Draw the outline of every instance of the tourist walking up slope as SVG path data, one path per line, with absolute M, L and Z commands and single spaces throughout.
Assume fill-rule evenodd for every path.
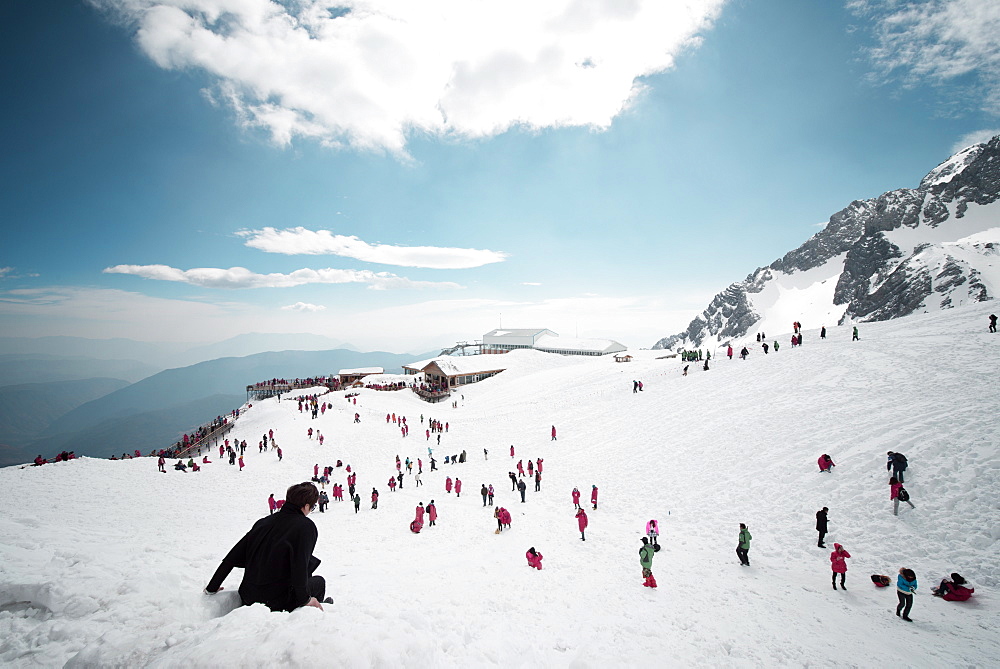
M 908 466 L 907 458 L 903 454 L 895 452 L 887 451 L 887 472 L 891 470 L 893 477 L 897 479 L 899 483 L 904 483 L 904 473 Z
M 740 530 L 738 538 L 738 545 L 736 549 L 736 552 L 743 566 L 750 566 L 748 557 L 748 553 L 752 536 L 744 523 L 740 523 Z
M 657 586 L 655 579 L 651 570 L 652 561 L 655 554 L 655 550 L 654 546 L 647 537 L 642 537 L 642 546 L 639 550 L 640 564 L 642 568 L 642 574 L 644 578 L 644 587 L 656 588 Z
M 894 477 L 889 479 L 890 491 L 890 497 L 893 502 L 893 511 L 894 515 L 898 515 L 899 502 L 901 501 L 905 502 L 911 506 L 911 508 L 916 508 L 910 500 L 909 494 L 903 486 L 903 484 Z

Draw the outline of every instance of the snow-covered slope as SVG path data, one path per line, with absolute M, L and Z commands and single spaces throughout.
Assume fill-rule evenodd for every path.
M 359 391 L 357 406 L 332 393 L 333 408 L 314 422 L 288 401 L 255 403 L 233 430 L 250 444 L 244 472 L 216 460 L 198 474 L 158 473 L 153 458 L 114 462 L 90 459 L 0 473 L 0 663 L 7 666 L 368 667 L 899 666 L 993 666 L 1000 655 L 1000 505 L 1000 462 L 996 419 L 998 336 L 986 333 L 987 303 L 861 326 L 861 341 L 851 343 L 848 327 L 830 327 L 826 342 L 807 329 L 804 347 L 732 360 L 715 358 L 708 373 L 695 366 L 686 378 L 677 359 L 658 359 L 655 351 L 635 351 L 632 363 L 514 351 L 509 370 L 454 395 L 460 406 L 424 404 L 406 392 Z M 201 593 L 219 560 L 266 509 L 266 498 L 340 458 L 357 470 L 364 504 L 357 516 L 347 501 L 312 516 L 320 531 L 316 551 L 335 606 L 272 614 L 261 606 L 233 608 L 241 572 L 236 570 L 216 597 Z M 916 570 L 920 585 L 909 624 L 894 616 L 895 590 L 874 588 L 870 573 L 893 575 L 903 566 Z M 829 506 L 829 546 L 841 542 L 851 554 L 846 591 L 830 589 L 830 550 L 816 548 L 815 511 Z M 907 485 L 916 508 L 892 515 L 884 460 L 889 449 L 908 455 Z M 643 588 L 637 553 L 645 521 L 660 519 L 664 545 L 652 564 L 660 589 Z M 506 479 L 519 458 L 544 458 L 543 488 L 521 504 Z M 956 570 L 975 582 L 976 596 L 968 603 L 951 603 L 929 596 L 937 580 Z M 387 491 L 396 455 L 424 458 L 424 487 Z M 584 543 L 579 537 L 569 492 L 578 485 L 586 501 L 595 483 L 601 494 Z M 513 528 L 500 534 L 477 492 L 483 483 L 495 485 L 498 503 L 513 511 Z M 407 530 L 416 503 L 434 498 L 440 511 L 439 525 L 415 535 Z M 753 533 L 749 568 L 739 566 L 734 551 L 740 521 Z M 467 450 L 469 462 L 427 472 L 427 444 L 438 457 Z M 419 415 L 450 422 L 439 447 L 424 438 Z M 285 460 L 257 452 L 256 443 L 267 429 L 275 429 Z M 543 572 L 528 570 L 523 553 L 532 545 L 545 555 Z M 405 440 L 385 413 L 405 414 L 413 430 Z M 838 465 L 832 474 L 818 474 L 815 460 L 828 452 Z M 462 498 L 444 492 L 444 476 L 462 478 Z M 372 485 L 382 493 L 378 511 L 366 502 Z M 305 435 L 309 426 L 326 434 L 324 447 Z M 632 393 L 632 379 L 644 381 L 644 392 Z
M 683 332 L 658 340 L 653 349 L 695 348 L 731 340 L 751 332 L 789 332 L 793 321 L 815 326 L 886 320 L 924 311 L 995 299 L 1000 289 L 1000 135 L 988 142 L 963 149 L 930 172 L 916 189 L 899 189 L 870 200 L 856 201 L 831 217 L 827 226 L 800 247 L 725 289 Z

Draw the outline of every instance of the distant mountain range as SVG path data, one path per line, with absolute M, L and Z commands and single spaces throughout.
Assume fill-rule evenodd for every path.
M 129 361 L 148 366 L 150 374 L 168 368 L 186 366 L 222 357 L 239 357 L 270 351 L 303 350 L 357 350 L 353 345 L 324 336 L 306 333 L 290 334 L 266 333 L 245 333 L 217 343 L 195 345 L 173 342 L 145 342 L 122 338 L 108 339 L 95 339 L 67 336 L 52 336 L 35 338 L 15 337 L 0 337 L 0 360 L 46 356 L 64 359 L 87 359 Z M 0 384 L 5 385 L 6 377 L 0 375 Z
M 793 320 L 807 328 L 892 319 L 922 311 L 938 310 L 965 303 L 996 299 L 1000 284 L 1000 136 L 957 153 L 928 173 L 916 188 L 893 190 L 873 199 L 855 201 L 831 217 L 826 227 L 798 248 L 717 294 L 705 311 L 693 320 L 685 331 L 659 339 L 653 349 L 693 348 L 723 344 L 757 332 L 777 334 L 791 332 Z
M 25 462 L 41 452 L 47 458 L 62 450 L 74 450 L 77 454 L 103 457 L 139 449 L 145 452 L 172 444 L 184 433 L 240 406 L 246 401 L 245 386 L 274 377 L 291 378 L 335 374 L 341 369 L 378 366 L 390 373 L 401 373 L 402 365 L 433 354 L 412 355 L 381 352 L 361 352 L 340 349 L 320 351 L 288 351 L 260 353 L 248 356 L 220 358 L 185 367 L 165 370 L 131 384 L 118 380 L 64 382 L 69 388 L 61 389 L 58 384 L 33 384 L 0 388 L 0 400 L 6 398 L 20 409 L 0 414 L 0 466 Z M 40 401 L 37 394 L 51 391 L 55 399 Z M 45 416 L 29 415 L 32 406 Z M 79 384 L 74 394 L 71 383 Z

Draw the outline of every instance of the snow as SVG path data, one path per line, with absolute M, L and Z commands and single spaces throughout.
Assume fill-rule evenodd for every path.
M 770 343 L 778 333 L 788 333 L 792 331 L 792 323 L 797 321 L 810 326 L 832 325 L 838 322 L 846 309 L 846 305 L 834 305 L 834 294 L 839 278 L 843 271 L 846 257 L 846 252 L 830 259 L 820 266 L 808 270 L 789 273 L 772 270 L 773 279 L 767 282 L 760 293 L 748 293 L 747 297 L 754 311 L 764 316 L 753 326 L 754 332 L 772 333 Z
M 266 667 L 280 666 L 397 667 L 839 666 L 995 666 L 1000 653 L 1000 504 L 996 371 L 1000 339 L 986 332 L 986 318 L 997 306 L 985 303 L 861 326 L 861 341 L 850 342 L 850 327 L 829 327 L 826 342 L 809 328 L 803 347 L 764 355 L 752 345 L 749 360 L 714 358 L 711 370 L 679 375 L 683 362 L 657 359 L 659 351 L 634 351 L 632 362 L 516 351 L 502 357 L 513 362 L 503 374 L 463 388 L 458 408 L 421 403 L 412 393 L 360 390 L 355 406 L 339 392 L 323 396 L 334 405 L 316 420 L 273 398 L 253 405 L 230 433 L 249 442 L 244 472 L 216 460 L 198 473 L 157 473 L 154 458 L 113 461 L 87 459 L 38 467 L 0 469 L 0 664 L 17 667 L 53 666 Z M 201 592 L 224 554 L 266 510 L 266 499 L 340 458 L 356 469 L 363 500 L 373 485 L 382 492 L 378 511 L 334 502 L 327 513 L 310 515 L 320 529 L 316 555 L 335 605 L 284 613 L 234 605 L 242 571 L 236 569 L 217 596 Z M 920 584 L 909 624 L 894 616 L 894 590 L 873 587 L 871 573 L 894 575 L 903 565 L 916 571 Z M 813 514 L 824 505 L 830 508 L 828 547 L 839 541 L 849 550 L 847 591 L 831 591 L 829 551 L 817 548 Z M 916 507 L 892 516 L 885 467 L 887 449 L 908 455 L 907 488 Z M 520 458 L 544 458 L 543 489 L 519 503 L 505 476 Z M 643 588 L 637 552 L 648 519 L 660 519 L 663 549 L 652 562 L 659 590 Z M 950 603 L 929 596 L 932 585 L 955 570 L 973 581 L 977 592 L 969 603 Z M 424 487 L 387 491 L 396 456 L 425 459 Z M 591 511 L 586 543 L 580 541 L 569 493 L 575 485 L 586 494 L 593 483 L 600 487 L 600 508 Z M 500 534 L 477 492 L 483 482 L 495 485 L 498 502 L 513 513 L 513 528 Z M 417 502 L 434 498 L 440 511 L 439 525 L 414 536 L 407 528 Z M 740 521 L 753 533 L 749 568 L 738 565 L 734 551 Z M 424 440 L 420 414 L 451 423 L 439 446 Z M 437 457 L 468 450 L 469 462 L 428 472 L 427 445 Z M 257 452 L 256 443 L 272 427 L 285 459 Z M 523 554 L 532 545 L 545 555 L 543 571 L 529 570 Z M 403 413 L 414 430 L 406 439 L 384 416 Z M 832 474 L 820 474 L 814 461 L 826 451 L 838 465 Z M 444 476 L 463 479 L 462 498 L 444 492 Z M 307 427 L 322 429 L 326 445 L 307 439 Z M 632 394 L 632 379 L 643 380 L 644 392 Z
M 361 368 L 345 369 L 339 370 L 339 375 L 349 375 L 353 376 L 358 375 L 373 375 L 377 374 L 380 375 L 384 373 L 384 368 L 380 367 L 363 367 Z
M 941 183 L 947 183 L 960 173 L 981 154 L 985 146 L 984 144 L 975 144 L 955 154 L 932 170 L 921 180 L 920 188 L 929 188 Z
M 988 205 L 981 205 L 970 203 L 963 217 L 959 218 L 955 215 L 956 204 L 951 202 L 948 206 L 949 218 L 938 226 L 933 227 L 923 224 L 913 228 L 903 226 L 884 233 L 885 237 L 902 251 L 904 258 L 909 257 L 917 246 L 925 244 L 939 244 L 956 241 L 969 236 L 983 236 L 991 230 L 997 231 L 1000 224 L 1000 200 Z M 994 236 L 985 241 L 1000 242 L 1000 237 Z

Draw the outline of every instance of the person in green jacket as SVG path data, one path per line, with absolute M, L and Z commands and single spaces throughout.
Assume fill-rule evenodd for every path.
M 773 345 L 773 349 L 776 353 L 779 349 L 779 344 L 777 340 L 775 340 Z
M 647 587 L 657 588 L 657 584 L 651 570 L 652 561 L 656 550 L 647 537 L 642 537 L 643 546 L 639 550 L 640 564 L 642 568 L 642 573 L 645 579 L 643 585 Z
M 852 341 L 860 340 L 859 339 L 859 334 L 858 329 L 855 325 L 853 328 L 853 332 Z
M 740 523 L 739 543 L 736 549 L 736 552 L 743 566 L 749 566 L 748 553 L 752 537 L 745 524 L 744 523 Z

